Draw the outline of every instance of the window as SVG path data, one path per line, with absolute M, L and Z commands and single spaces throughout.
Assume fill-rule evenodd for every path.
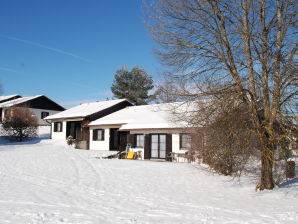
M 96 141 L 104 141 L 104 129 L 94 129 L 93 132 L 93 140 Z
M 54 122 L 54 132 L 62 132 L 62 122 Z
M 144 135 L 142 134 L 136 134 L 135 137 L 135 147 L 139 148 L 143 148 L 144 146 Z
M 183 150 L 190 149 L 191 145 L 191 136 L 188 134 L 180 134 L 180 149 Z
M 49 116 L 49 112 L 41 112 L 41 119 L 45 118 L 45 117 Z

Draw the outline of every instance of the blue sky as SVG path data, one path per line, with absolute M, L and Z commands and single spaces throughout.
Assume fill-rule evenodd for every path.
M 110 89 L 115 71 L 125 64 L 129 69 L 133 66 L 141 66 L 156 80 L 160 66 L 153 52 L 154 44 L 149 35 L 144 23 L 141 0 L 15 0 L 1 0 L 0 5 L 0 81 L 3 86 L 3 95 L 17 94 L 28 95 L 34 95 L 43 94 L 66 107 L 72 106 L 84 101 L 105 99 L 112 96 Z

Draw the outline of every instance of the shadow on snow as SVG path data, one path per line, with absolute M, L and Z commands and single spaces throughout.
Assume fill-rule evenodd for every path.
M 297 184 L 298 186 L 298 177 L 296 177 L 294 178 L 289 180 L 279 185 L 279 188 L 289 188 L 293 186 L 291 185 L 296 185 Z
M 49 139 L 51 138 L 47 135 L 42 135 L 38 137 L 36 137 L 28 138 L 21 142 L 16 141 L 10 137 L 6 136 L 0 136 L 0 146 L 12 146 L 27 145 L 31 145 L 39 143 L 43 140 Z M 0 151 L 6 151 L 6 149 L 0 149 Z M 7 150 L 9 150 L 8 148 Z

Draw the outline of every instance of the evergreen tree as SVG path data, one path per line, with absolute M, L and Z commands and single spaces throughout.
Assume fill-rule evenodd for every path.
M 131 71 L 128 71 L 125 66 L 121 70 L 117 70 L 114 76 L 114 80 L 112 85 L 111 90 L 114 96 L 115 97 L 121 99 L 125 98 L 136 105 L 142 105 L 146 104 L 152 100 L 152 95 L 149 95 L 149 91 L 154 88 L 153 81 L 152 77 L 147 74 L 142 68 L 137 67 L 133 67 Z

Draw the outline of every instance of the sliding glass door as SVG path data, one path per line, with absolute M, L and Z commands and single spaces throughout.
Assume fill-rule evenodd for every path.
M 166 135 L 164 134 L 152 134 L 151 137 L 151 158 L 158 158 L 165 159 L 166 157 Z

